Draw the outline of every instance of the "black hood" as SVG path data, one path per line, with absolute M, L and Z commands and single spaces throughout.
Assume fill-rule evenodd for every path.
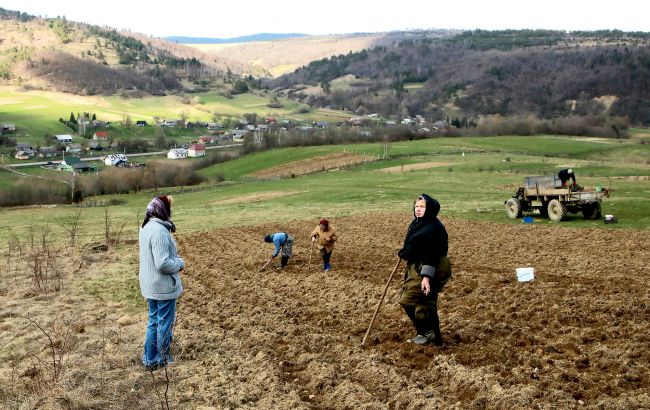
M 424 199 L 426 206 L 426 208 L 424 216 L 420 218 L 421 220 L 428 221 L 434 220 L 437 216 L 441 208 L 440 204 L 436 199 L 432 198 L 426 194 L 421 194 L 415 202 L 420 199 Z M 415 208 L 414 210 L 414 218 L 415 216 Z

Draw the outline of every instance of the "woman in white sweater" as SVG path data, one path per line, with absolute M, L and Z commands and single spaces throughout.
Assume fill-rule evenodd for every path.
M 170 347 L 172 340 L 176 306 L 176 300 L 183 290 L 180 273 L 185 267 L 184 259 L 178 258 L 176 244 L 171 234 L 175 230 L 175 226 L 171 220 L 171 207 L 173 200 L 171 196 L 160 196 L 155 198 L 148 204 L 139 237 L 140 258 L 139 271 L 139 278 L 141 293 L 147 299 L 149 311 L 142 362 L 147 370 L 156 370 L 165 366 L 172 361 Z

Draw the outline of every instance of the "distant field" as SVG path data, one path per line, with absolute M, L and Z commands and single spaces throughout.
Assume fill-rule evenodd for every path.
M 522 222 L 506 218 L 503 202 L 510 197 L 526 175 L 553 174 L 560 166 L 571 165 L 576 171 L 579 183 L 586 186 L 600 185 L 613 188 L 612 197 L 603 201 L 603 213 L 616 214 L 620 223 L 615 226 L 605 225 L 600 221 L 586 221 L 579 215 L 571 216 L 561 225 L 578 227 L 650 229 L 650 166 L 620 159 L 606 159 L 576 158 L 586 153 L 595 156 L 604 144 L 570 137 L 535 137 L 455 138 L 423 140 L 390 144 L 389 158 L 381 159 L 382 149 L 381 144 L 357 144 L 279 149 L 246 156 L 236 160 L 212 166 L 200 172 L 209 179 L 203 186 L 164 189 L 159 192 L 172 192 L 178 200 L 174 216 L 177 225 L 186 231 L 206 230 L 218 227 L 311 219 L 324 215 L 332 217 L 372 212 L 408 210 L 410 201 L 418 194 L 426 191 L 437 197 L 443 205 L 442 216 L 514 224 Z M 377 161 L 344 169 L 279 179 L 257 180 L 249 175 L 255 172 L 299 160 L 343 151 L 377 156 Z M 135 234 L 138 222 L 148 201 L 155 193 L 149 190 L 135 194 L 95 198 L 100 201 L 117 200 L 124 203 L 104 208 L 82 208 L 85 235 L 102 237 L 96 228 L 104 223 L 105 209 L 117 223 L 126 223 L 130 233 Z M 0 209 L 0 217 L 8 229 L 0 230 L 0 245 L 12 234 L 23 232 L 31 226 L 48 225 L 56 230 L 72 216 L 76 209 L 68 206 Z M 431 163 L 430 167 L 424 166 L 405 171 L 378 172 L 383 169 L 418 163 Z M 227 182 L 216 184 L 214 178 L 219 175 L 225 176 Z M 6 182 L 6 172 L 0 170 L 0 185 Z M 526 142 L 526 154 L 521 154 L 522 142 Z M 537 223 L 548 224 L 548 220 L 538 218 Z M 612 142 L 612 148 L 618 147 L 618 142 Z M 283 192 L 291 195 L 277 195 Z
M 139 99 L 126 99 L 116 96 L 102 97 L 98 96 L 84 97 L 52 92 L 30 91 L 21 91 L 12 87 L 0 87 L 0 122 L 14 123 L 17 127 L 17 132 L 11 136 L 21 141 L 42 145 L 44 134 L 72 134 L 75 142 L 83 141 L 82 137 L 75 137 L 74 132 L 58 121 L 60 117 L 67 121 L 72 113 L 76 116 L 85 112 L 96 114 L 98 120 L 113 122 L 111 132 L 122 135 L 154 136 L 154 127 L 125 129 L 114 123 L 123 121 L 128 118 L 134 123 L 139 120 L 145 120 L 151 124 L 156 119 L 177 119 L 184 115 L 189 121 L 211 121 L 214 115 L 225 117 L 241 118 L 245 113 L 255 113 L 261 117 L 291 118 L 300 121 L 326 120 L 333 118 L 344 118 L 349 114 L 333 111 L 316 111 L 305 114 L 297 113 L 299 104 L 290 100 L 279 98 L 282 108 L 271 108 L 267 105 L 272 102 L 272 94 L 263 92 L 241 94 L 229 98 L 213 93 L 199 93 L 180 96 L 147 97 Z M 191 133 L 191 130 L 181 130 L 165 129 L 173 137 Z

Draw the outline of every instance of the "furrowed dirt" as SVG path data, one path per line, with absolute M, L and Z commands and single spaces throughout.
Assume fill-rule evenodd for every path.
M 85 254 L 73 261 L 61 292 L 41 295 L 33 291 L 28 277 L 13 272 L 2 281 L 0 327 L 0 408 L 160 408 L 167 401 L 171 408 L 263 409 L 596 408 L 615 409 L 650 408 L 650 290 L 650 232 L 615 229 L 575 229 L 556 224 L 501 225 L 442 218 L 449 232 L 454 276 L 438 298 L 444 347 L 418 346 L 406 342 L 415 332 L 398 304 L 402 275 L 395 275 L 365 347 L 360 346 L 375 307 L 392 270 L 410 215 L 392 213 L 329 219 L 341 233 L 332 257 L 333 271 L 325 274 L 315 249 L 309 266 L 309 234 L 318 221 L 221 229 L 204 232 L 177 235 L 179 253 L 188 263 L 182 275 L 186 292 L 179 299 L 174 344 L 175 361 L 166 371 L 147 372 L 139 366 L 147 309 L 109 298 L 115 287 L 137 286 L 137 245 L 101 254 Z M 277 259 L 264 272 L 258 272 L 274 248 L 263 242 L 263 235 L 282 230 L 295 235 L 294 256 L 285 270 L 277 270 Z M 516 267 L 535 267 L 535 281 L 517 283 Z M 53 381 L 51 352 L 64 353 L 60 375 Z M 112 258 L 128 262 L 130 267 L 124 273 L 114 272 L 108 262 Z M 41 331 L 25 320 L 27 315 L 54 338 L 54 351 Z
M 328 275 L 321 271 L 316 253 L 308 275 L 308 235 L 314 223 L 227 229 L 182 237 L 180 249 L 189 262 L 185 274 L 187 290 L 180 302 L 178 336 L 182 339 L 183 357 L 176 367 L 188 377 L 178 385 L 179 392 L 201 385 L 200 402 L 218 407 L 317 408 L 549 407 L 600 406 L 607 408 L 650 407 L 649 294 L 648 290 L 650 243 L 648 232 L 573 229 L 557 226 L 520 226 L 445 220 L 450 236 L 450 254 L 455 274 L 438 301 L 445 348 L 421 347 L 405 342 L 415 333 L 398 305 L 400 278 L 394 279 L 365 348 L 359 347 L 374 309 L 394 263 L 409 217 L 391 214 L 346 218 L 332 222 L 342 234 L 332 259 L 334 269 Z M 295 254 L 288 269 L 257 272 L 272 250 L 262 242 L 263 233 L 284 230 L 296 235 Z M 536 279 L 527 283 L 516 282 L 515 267 L 534 266 Z

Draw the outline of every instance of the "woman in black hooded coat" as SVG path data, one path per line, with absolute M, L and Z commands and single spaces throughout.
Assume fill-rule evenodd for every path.
M 440 208 L 440 202 L 423 193 L 414 203 L 414 218 L 407 231 L 403 247 L 398 253 L 399 257 L 405 260 L 407 264 L 404 273 L 404 280 L 400 303 L 416 328 L 417 336 L 413 339 L 414 343 L 422 345 L 433 342 L 437 346 L 441 346 L 443 342 L 441 334 L 437 306 L 438 294 L 451 276 L 451 265 L 447 257 L 448 247 L 448 234 L 442 222 L 437 218 Z

